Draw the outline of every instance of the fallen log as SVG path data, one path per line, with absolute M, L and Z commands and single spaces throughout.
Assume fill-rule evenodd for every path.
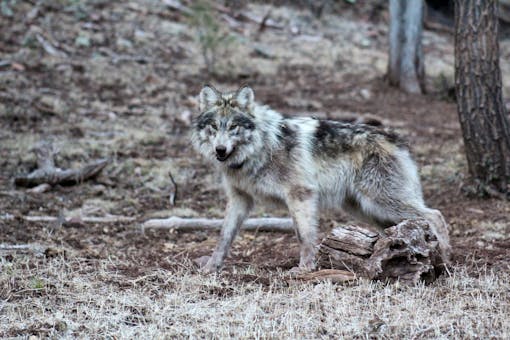
M 43 184 L 54 185 L 58 184 L 67 185 L 76 184 L 97 176 L 102 169 L 108 164 L 108 160 L 106 159 L 97 160 L 78 169 L 61 169 L 56 167 L 54 158 L 57 153 L 50 142 L 45 141 L 37 144 L 33 150 L 36 155 L 38 168 L 32 172 L 26 175 L 20 175 L 15 178 L 15 183 L 17 186 L 28 187 L 35 187 Z
M 434 281 L 444 268 L 437 240 L 426 221 L 422 220 L 406 220 L 395 226 L 386 229 L 381 233 L 376 233 L 357 226 L 336 227 L 320 244 L 317 260 L 319 267 L 350 271 L 358 276 L 374 280 L 399 280 L 406 283 L 416 283 L 420 281 L 430 282 Z
M 207 230 L 220 230 L 223 223 L 223 219 L 193 218 L 185 218 L 174 216 L 164 219 L 152 219 L 143 223 L 141 227 L 143 232 L 146 228 L 159 229 L 173 229 L 186 231 Z M 251 218 L 246 220 L 243 224 L 242 229 L 245 230 L 256 231 L 254 230 L 262 231 L 285 232 L 294 232 L 292 219 L 288 218 Z

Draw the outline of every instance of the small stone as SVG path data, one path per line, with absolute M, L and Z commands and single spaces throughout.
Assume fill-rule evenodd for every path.
M 366 90 L 365 88 L 360 90 L 360 95 L 363 99 L 368 100 L 372 97 L 371 91 L 367 89 Z
M 50 95 L 42 95 L 37 102 L 36 107 L 40 112 L 60 116 L 66 114 L 66 105 L 60 98 Z
M 79 47 L 90 47 L 91 43 L 90 42 L 90 38 L 89 36 L 84 34 L 81 34 L 77 37 L 76 38 L 74 44 Z
M 365 47 L 370 47 L 371 45 L 371 40 L 367 38 L 364 38 L 359 42 L 360 46 Z
M 118 38 L 116 42 L 117 47 L 118 47 L 121 49 L 129 49 L 133 47 L 133 45 L 131 41 L 127 39 L 122 38 Z

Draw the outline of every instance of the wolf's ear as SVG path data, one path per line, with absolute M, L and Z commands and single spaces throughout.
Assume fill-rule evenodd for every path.
M 204 111 L 215 105 L 214 104 L 221 98 L 221 93 L 212 86 L 210 85 L 204 85 L 204 86 L 200 92 L 199 97 L 199 105 L 200 111 Z
M 235 99 L 238 104 L 240 108 L 250 109 L 253 104 L 254 100 L 254 93 L 252 89 L 248 86 L 245 85 L 238 89 L 235 95 Z

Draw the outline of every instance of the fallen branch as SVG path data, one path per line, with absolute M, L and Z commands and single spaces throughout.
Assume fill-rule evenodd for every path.
M 44 184 L 54 185 L 59 184 L 68 185 L 80 183 L 88 179 L 95 177 L 108 163 L 107 159 L 98 160 L 86 165 L 79 169 L 60 169 L 55 166 L 54 159 L 56 152 L 51 143 L 47 142 L 42 142 L 37 144 L 34 149 L 37 159 L 38 169 L 27 175 L 20 175 L 15 178 L 15 183 L 17 186 L 28 187 L 32 187 Z
M 164 219 L 152 219 L 143 223 L 141 227 L 143 232 L 146 228 L 156 229 L 175 229 L 184 231 L 209 230 L 220 229 L 223 223 L 223 219 L 193 218 L 184 218 L 174 216 Z M 294 232 L 292 219 L 288 218 L 250 218 L 245 221 L 242 227 L 243 230 L 257 231 L 288 232 Z
M 30 222 L 39 222 L 56 223 L 62 226 L 66 227 L 77 226 L 81 226 L 88 223 L 97 224 L 108 223 L 134 222 L 137 218 L 133 217 L 113 215 L 109 215 L 100 217 L 90 216 L 72 216 L 68 217 L 60 216 L 62 217 L 46 216 L 17 216 L 8 214 L 6 215 L 1 215 L 0 220 L 12 220 L 21 219 Z
M 354 273 L 345 270 L 329 269 L 324 269 L 319 271 L 298 275 L 295 279 L 303 281 L 321 281 L 326 280 L 330 281 L 334 283 L 345 283 L 354 281 L 358 277 Z
M 13 245 L 5 244 L 0 244 L 0 255 L 2 257 L 22 254 L 25 255 L 34 255 L 38 257 L 42 256 L 51 257 L 55 257 L 61 255 L 65 256 L 65 250 L 60 248 L 47 247 L 39 244 L 17 244 Z
M 4 244 L 0 244 L 0 256 L 4 256 L 12 254 L 31 254 L 40 255 L 44 254 L 46 248 L 41 245 L 37 244 L 18 244 L 14 245 Z

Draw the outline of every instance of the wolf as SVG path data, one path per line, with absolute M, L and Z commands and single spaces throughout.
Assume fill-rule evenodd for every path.
M 440 211 L 425 206 L 417 168 L 403 139 L 394 133 L 370 125 L 345 123 L 308 117 L 288 118 L 266 106 L 255 103 L 253 90 L 245 85 L 235 91 L 222 93 L 210 85 L 204 85 L 199 94 L 199 114 L 194 118 L 192 130 L 192 141 L 195 148 L 201 155 L 216 165 L 221 173 L 228 201 L 220 239 L 211 257 L 203 261 L 201 271 L 209 273 L 220 270 L 238 230 L 256 202 L 283 205 L 289 209 L 300 245 L 300 257 L 299 266 L 290 270 L 295 273 L 315 270 L 315 261 L 319 212 L 328 209 L 342 209 L 358 218 L 381 228 L 392 226 L 406 219 L 426 219 L 438 240 L 444 263 L 448 262 L 450 251 L 448 227 Z

